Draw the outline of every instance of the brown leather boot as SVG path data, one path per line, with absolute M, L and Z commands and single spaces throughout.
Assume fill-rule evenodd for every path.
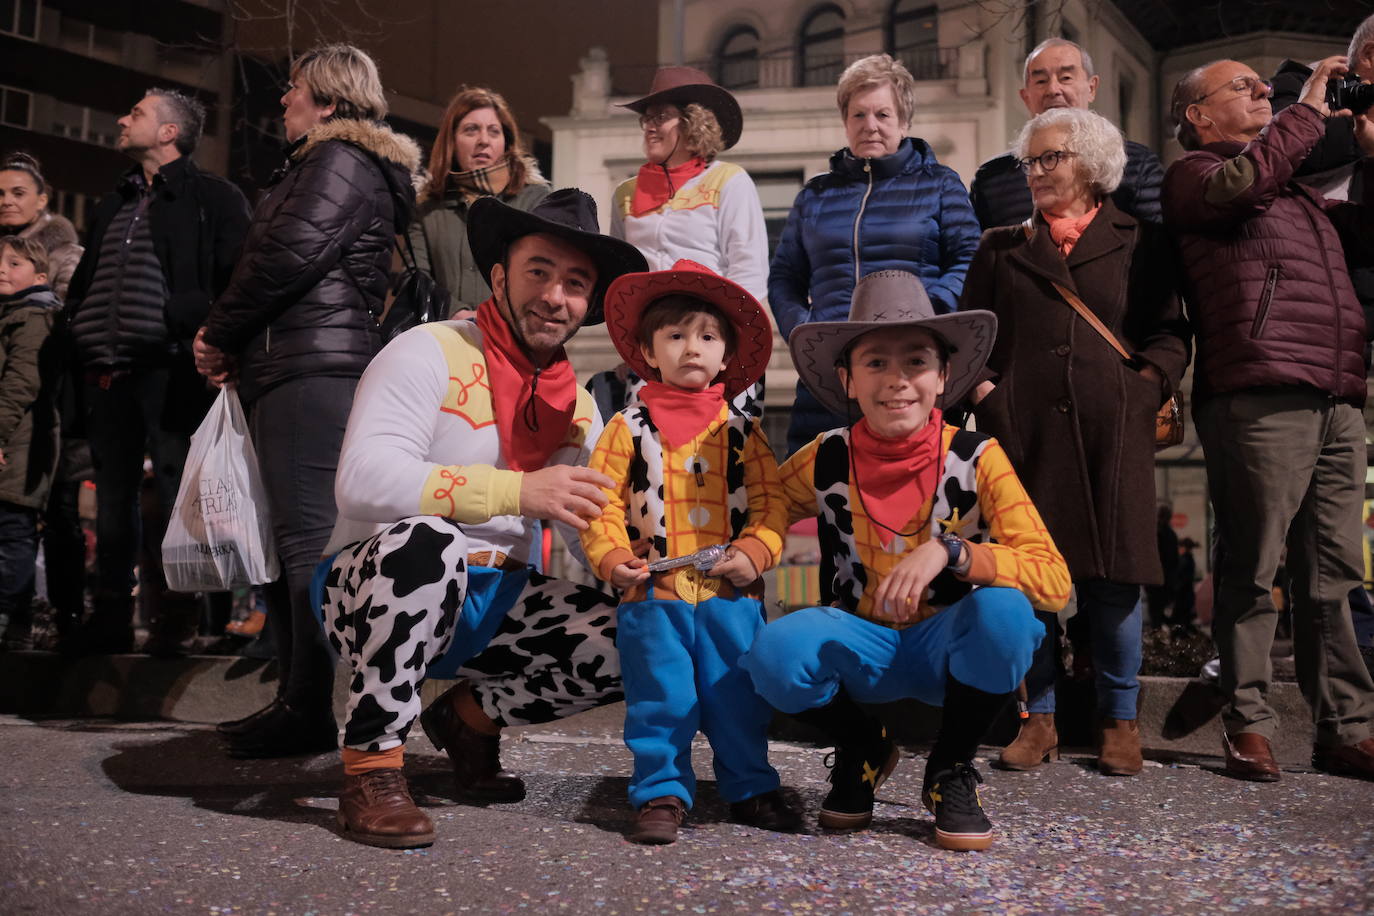
M 512 802 L 523 800 L 526 793 L 525 785 L 519 777 L 503 769 L 499 758 L 500 736 L 482 733 L 468 725 L 459 714 L 457 703 L 459 695 L 468 691 L 467 683 L 463 682 L 443 694 L 420 715 L 420 725 L 435 748 L 446 751 L 452 765 L 458 789 L 467 796 L 487 801 Z
M 1054 713 L 1030 713 L 1027 719 L 1023 720 L 1017 737 L 1012 743 L 1003 749 L 997 763 L 998 767 L 1005 770 L 1028 771 L 1037 767 L 1046 760 L 1059 758 L 1058 739 Z
M 1140 772 L 1143 766 L 1138 727 L 1136 720 L 1104 718 L 1099 721 L 1099 741 L 1098 770 L 1105 775 L 1132 776 Z
M 410 848 L 432 845 L 435 835 L 433 823 L 415 804 L 410 795 L 402 770 L 398 768 L 375 769 L 356 775 L 345 774 L 343 788 L 339 798 L 338 823 L 345 837 L 363 844 L 387 848 Z
M 651 800 L 640 808 L 628 837 L 631 842 L 653 845 L 667 845 L 676 841 L 679 828 L 685 818 L 686 810 L 684 802 L 675 796 L 666 796 Z

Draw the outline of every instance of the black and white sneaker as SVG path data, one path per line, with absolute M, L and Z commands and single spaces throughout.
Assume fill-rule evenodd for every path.
M 982 807 L 977 787 L 983 780 L 975 768 L 967 763 L 956 763 L 951 767 L 927 776 L 923 797 L 924 805 L 935 815 L 935 834 L 938 845 L 946 849 L 961 851 L 986 850 L 993 842 L 993 828 Z
M 825 762 L 831 770 L 829 778 L 832 788 L 822 803 L 818 816 L 819 825 L 828 829 L 853 830 L 866 828 L 872 821 L 875 794 L 894 770 L 900 758 L 900 752 L 894 742 L 889 739 L 885 728 L 879 725 L 870 740 L 861 743 L 838 745 Z

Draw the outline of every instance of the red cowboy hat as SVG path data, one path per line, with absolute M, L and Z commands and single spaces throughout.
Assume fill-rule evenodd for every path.
M 773 341 L 772 329 L 767 313 L 757 300 L 741 287 L 698 263 L 683 258 L 668 270 L 625 274 L 613 281 L 605 296 L 605 320 L 610 339 L 625 362 L 642 378 L 653 379 L 656 375 L 643 356 L 638 335 L 640 320 L 648 304 L 669 295 L 683 295 L 702 300 L 715 307 L 731 321 L 736 331 L 736 346 L 721 375 L 727 401 L 746 390 L 761 378 L 771 357 Z

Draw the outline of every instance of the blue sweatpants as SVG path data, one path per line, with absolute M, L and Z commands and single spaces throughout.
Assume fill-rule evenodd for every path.
M 756 691 L 738 662 L 764 624 L 760 601 L 740 596 L 730 599 L 714 598 L 694 606 L 679 600 L 650 600 L 622 604 L 618 611 L 617 645 L 627 706 L 624 730 L 625 740 L 634 757 L 634 770 L 629 789 L 630 804 L 636 808 L 657 797 L 676 796 L 691 808 L 696 779 L 691 764 L 691 740 L 701 730 L 711 743 L 719 794 L 728 802 L 740 801 L 777 788 L 781 779 L 767 761 L 767 728 L 773 712 Z
M 1037 620 L 1027 599 L 1020 591 L 1008 588 L 984 587 L 919 623 L 900 631 L 877 624 L 840 609 L 828 607 L 805 608 L 764 626 L 741 663 L 761 695 L 780 710 L 789 714 L 827 705 L 842 685 L 855 701 L 877 703 L 913 697 L 929 705 L 942 706 L 947 675 L 987 693 L 1006 694 L 1016 688 L 1030 667 L 1033 652 L 1045 635 L 1044 625 Z

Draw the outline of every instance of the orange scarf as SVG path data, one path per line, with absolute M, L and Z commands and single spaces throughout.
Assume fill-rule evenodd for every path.
M 631 203 L 631 215 L 641 217 L 662 207 L 684 184 L 704 171 L 708 164 L 700 157 L 693 157 L 677 167 L 668 168 L 656 163 L 646 163 L 639 168 Z
M 933 409 L 925 426 L 904 439 L 891 439 L 875 434 L 864 418 L 852 427 L 850 437 L 853 471 L 864 511 L 877 525 L 880 539 L 884 547 L 911 521 L 934 491 L 939 479 L 943 457 L 940 450 L 943 423 L 941 410 Z
M 1102 204 L 1098 203 L 1095 207 L 1079 217 L 1066 217 L 1060 218 L 1044 215 L 1049 228 L 1052 241 L 1056 244 L 1065 258 L 1069 255 L 1079 239 L 1100 210 Z
M 651 380 L 640 391 L 638 396 L 646 406 L 654 425 L 670 449 L 676 449 L 693 440 L 721 415 L 721 407 L 724 403 L 724 383 L 714 384 L 701 391 L 692 391 Z
M 577 399 L 575 374 L 562 347 L 545 368 L 535 368 L 492 298 L 478 306 L 476 323 L 482 334 L 493 408 L 503 457 L 508 467 L 521 472 L 543 469 L 554 451 L 565 442 L 574 418 Z

